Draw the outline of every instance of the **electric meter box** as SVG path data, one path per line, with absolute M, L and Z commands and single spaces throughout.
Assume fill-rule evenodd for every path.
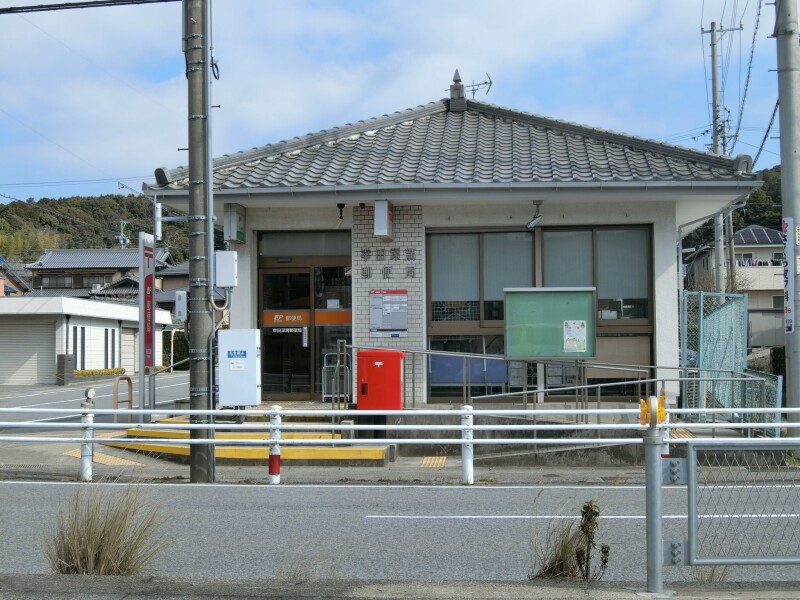
M 246 406 L 256 406 L 261 404 L 261 354 L 260 329 L 232 329 L 219 331 L 218 337 L 219 361 L 219 374 L 218 383 L 219 387 L 218 402 L 219 407 Z
M 238 284 L 238 255 L 236 251 L 215 251 L 215 284 L 217 288 L 236 288 Z

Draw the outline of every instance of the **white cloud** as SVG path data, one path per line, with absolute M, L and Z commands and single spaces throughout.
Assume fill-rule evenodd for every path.
M 495 82 L 490 95 L 477 98 L 519 109 L 647 136 L 662 137 L 703 125 L 707 121 L 706 82 L 703 68 L 708 40 L 699 31 L 721 15 L 725 0 L 706 0 L 702 6 L 694 0 L 619 0 L 593 1 L 500 0 L 490 3 L 473 0 L 377 0 L 303 1 L 217 0 L 214 4 L 214 45 L 222 76 L 214 85 L 213 141 L 215 154 L 234 152 L 444 98 L 456 67 L 466 83 L 483 80 L 487 71 Z M 0 143 L 0 191 L 23 197 L 38 191 L 6 187 L 13 181 L 83 179 L 151 173 L 154 167 L 185 165 L 187 119 L 180 2 L 148 6 L 66 11 L 0 17 L 0 51 L 6 59 L 0 66 L 0 127 L 9 134 Z M 774 42 L 766 39 L 774 21 L 773 10 L 764 10 L 745 126 L 767 123 L 775 97 Z M 753 6 L 744 14 L 743 61 L 747 57 L 755 12 Z M 729 69 L 729 108 L 737 112 L 738 71 Z M 762 133 L 748 130 L 750 144 L 759 144 Z M 732 62 L 739 64 L 738 45 Z

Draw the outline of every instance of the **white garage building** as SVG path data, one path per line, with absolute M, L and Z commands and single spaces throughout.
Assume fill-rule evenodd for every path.
M 74 369 L 105 369 L 123 367 L 129 375 L 137 371 L 137 344 L 139 321 L 138 307 L 134 306 L 65 297 L 17 297 L 0 299 L 0 385 L 54 384 L 59 382 L 59 369 L 71 363 L 70 357 L 74 357 Z M 156 332 L 172 323 L 168 311 L 155 310 Z M 162 364 L 162 341 L 160 335 L 156 335 L 156 364 Z

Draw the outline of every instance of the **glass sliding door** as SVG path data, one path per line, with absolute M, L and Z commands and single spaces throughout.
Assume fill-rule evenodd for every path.
M 311 353 L 311 314 L 312 282 L 310 269 L 293 272 L 266 272 L 262 278 L 262 320 L 263 326 L 262 359 L 263 374 L 262 381 L 262 392 L 270 395 L 299 394 L 308 396 L 311 391 L 312 358 Z
M 263 269 L 261 273 L 262 371 L 262 392 L 265 400 L 319 400 L 323 394 L 324 369 L 335 352 L 337 340 L 344 339 L 350 344 L 352 340 L 352 302 L 351 267 L 342 265 Z

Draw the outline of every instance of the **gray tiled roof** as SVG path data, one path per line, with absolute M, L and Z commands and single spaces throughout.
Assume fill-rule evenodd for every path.
M 780 231 L 759 225 L 750 225 L 734 234 L 734 245 L 783 245 L 783 239 Z
M 582 182 L 720 181 L 756 178 L 749 172 L 752 161 L 740 162 L 734 159 L 513 110 L 481 102 L 467 101 L 466 112 L 450 112 L 448 99 L 415 108 L 222 157 L 214 161 L 215 187 L 220 190 L 302 188 L 382 185 L 391 186 L 454 184 L 508 184 Z M 151 185 L 151 189 L 186 190 L 188 173 L 184 167 L 169 172 L 170 183 L 164 186 Z
M 25 266 L 30 269 L 39 271 L 45 269 L 120 269 L 134 269 L 139 267 L 139 248 L 113 249 L 60 249 L 46 250 L 36 261 Z M 168 250 L 164 248 L 156 248 L 156 264 L 171 264 L 171 258 Z
M 167 267 L 158 271 L 157 274 L 159 276 L 188 276 L 189 272 L 189 261 L 184 261 L 184 262 Z
M 23 296 L 46 297 L 63 297 L 86 298 L 90 298 L 91 294 L 91 290 L 87 288 L 34 288 L 33 292 L 25 292 Z

